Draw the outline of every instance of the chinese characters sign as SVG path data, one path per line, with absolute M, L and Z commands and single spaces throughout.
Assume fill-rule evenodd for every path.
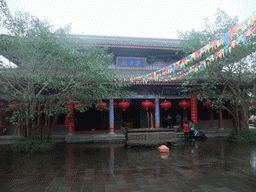
M 191 94 L 191 121 L 192 119 L 195 124 L 198 123 L 197 114 L 197 94 Z
M 146 58 L 136 57 L 117 57 L 116 60 L 116 68 L 123 69 L 146 69 Z

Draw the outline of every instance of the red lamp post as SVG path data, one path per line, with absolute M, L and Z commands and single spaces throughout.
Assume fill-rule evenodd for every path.
M 98 109 L 101 111 L 105 108 L 107 107 L 107 103 L 103 101 L 100 101 L 98 104 Z
M 189 108 L 191 104 L 190 103 L 190 102 L 186 100 L 182 100 L 184 101 L 179 102 L 179 106 L 183 108 L 185 111 L 187 107 L 188 108 Z
M 130 103 L 127 101 L 122 101 L 118 103 L 118 107 L 122 109 L 123 109 L 124 112 L 128 107 L 129 109 Z
M 167 109 L 171 107 L 172 103 L 171 105 L 171 102 L 165 100 L 165 101 L 160 104 L 160 107 L 166 110 L 167 112 Z
M 151 101 L 145 100 L 147 101 L 144 101 L 141 103 L 142 107 L 146 109 L 147 111 L 148 109 L 148 108 L 152 107 L 153 103 Z

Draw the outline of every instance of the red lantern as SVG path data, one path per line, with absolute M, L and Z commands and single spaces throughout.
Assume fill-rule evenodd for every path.
M 206 99 L 202 104 L 206 107 L 208 108 L 206 109 L 209 109 L 212 103 L 213 102 L 208 102 Z
M 165 101 L 160 104 L 160 107 L 166 110 L 167 112 L 167 109 L 171 107 L 172 103 L 171 105 L 171 102 L 165 100 Z
M 107 103 L 103 101 L 101 101 L 97 104 L 99 105 L 97 106 L 100 111 L 101 111 L 105 108 L 107 107 Z
M 147 101 L 144 101 L 141 103 L 142 107 L 146 109 L 147 111 L 148 109 L 149 108 L 154 104 L 150 101 L 146 100 Z
M 188 109 L 190 106 L 190 102 L 186 100 L 182 100 L 184 101 L 179 102 L 179 106 L 183 108 L 185 111 L 187 107 Z
M 130 103 L 127 101 L 122 101 L 118 103 L 118 107 L 122 109 L 123 109 L 124 112 L 128 107 L 129 109 Z
M 256 103 L 250 103 L 255 107 L 256 105 Z
M 18 108 L 18 103 L 10 103 L 9 105 L 8 103 L 8 108 L 10 108 L 12 110 L 16 111 Z
M 71 114 L 71 115 L 70 117 L 67 113 L 65 116 L 65 126 L 70 127 L 74 127 L 74 103 L 66 103 L 67 108 L 70 110 Z M 73 99 L 69 100 L 70 101 Z

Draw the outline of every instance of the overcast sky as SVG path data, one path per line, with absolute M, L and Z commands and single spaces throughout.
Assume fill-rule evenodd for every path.
M 8 6 L 12 15 L 17 11 L 25 11 L 42 19 L 47 18 L 55 27 L 64 26 L 70 22 L 72 27 L 71 34 L 77 34 L 115 36 L 143 37 L 158 38 L 177 38 L 177 30 L 185 31 L 194 28 L 199 31 L 202 26 L 204 18 L 213 16 L 217 8 L 219 7 L 232 17 L 238 15 L 239 21 L 243 21 L 251 16 L 256 10 L 256 0 L 6 0 Z

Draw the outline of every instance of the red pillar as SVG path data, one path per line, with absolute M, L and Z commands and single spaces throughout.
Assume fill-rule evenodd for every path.
M 69 115 L 70 114 L 66 114 L 65 119 L 65 126 L 69 127 L 68 128 L 68 134 L 70 134 L 74 133 L 74 104 L 72 103 L 67 103 L 66 105 L 69 109 L 71 114 Z
M 223 121 L 222 114 L 222 110 L 223 109 L 219 108 L 219 129 L 223 129 Z

